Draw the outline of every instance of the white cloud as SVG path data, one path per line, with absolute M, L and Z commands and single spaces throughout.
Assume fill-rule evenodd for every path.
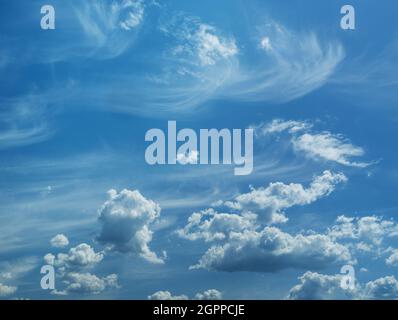
M 107 276 L 103 278 L 100 278 L 95 275 L 88 273 L 81 273 L 71 272 L 66 275 L 64 281 L 67 285 L 66 289 L 58 292 L 54 292 L 54 294 L 69 294 L 73 293 L 90 294 L 99 294 L 106 289 L 111 288 L 118 288 L 119 286 L 117 282 L 118 278 L 116 274 L 112 274 Z
M 308 271 L 303 276 L 299 277 L 300 283 L 292 288 L 289 293 L 287 299 L 296 300 L 332 300 L 351 299 L 355 297 L 358 293 L 358 288 L 350 290 L 344 289 L 341 287 L 342 275 L 325 275 Z
M 237 54 L 238 50 L 234 39 L 225 39 L 221 38 L 215 34 L 215 28 L 205 24 L 201 24 L 198 29 L 194 35 L 194 40 L 197 51 L 197 54 L 201 64 L 205 66 L 208 65 L 214 65 L 218 59 L 223 59 L 231 57 Z
M 121 19 L 120 24 L 121 28 L 127 31 L 134 29 L 142 23 L 144 16 L 144 5 L 142 1 L 138 1 L 128 0 L 123 2 L 122 8 L 127 10 L 125 19 Z
M 306 133 L 300 136 L 293 138 L 292 142 L 295 149 L 300 152 L 304 152 L 309 157 L 316 159 L 323 159 L 336 162 L 342 165 L 363 168 L 368 166 L 371 164 L 369 163 L 350 161 L 351 157 L 359 157 L 365 154 L 364 150 L 360 147 L 354 146 L 341 135 L 334 135 L 329 132 L 325 132 L 318 134 L 312 134 Z
M 324 171 L 321 175 L 314 178 L 307 189 L 303 185 L 293 183 L 289 184 L 285 184 L 281 182 L 272 183 L 266 188 L 253 189 L 248 193 L 237 196 L 233 202 L 227 202 L 226 205 L 238 210 L 255 212 L 259 214 L 261 220 L 265 222 L 282 222 L 286 221 L 283 210 L 299 205 L 301 206 L 310 204 L 323 197 L 327 196 L 335 190 L 336 185 L 348 181 L 343 173 L 333 173 L 329 171 Z
M 197 293 L 195 296 L 195 299 L 198 300 L 222 300 L 223 297 L 221 292 L 215 289 L 210 289 L 201 293 Z
M 272 50 L 272 45 L 269 37 L 263 37 L 261 40 L 260 44 L 261 48 L 262 48 L 268 51 Z
M 289 268 L 301 269 L 308 268 L 323 268 L 333 263 L 338 263 L 348 262 L 352 260 L 349 250 L 344 246 L 335 242 L 327 235 L 317 234 L 304 235 L 300 234 L 293 236 L 278 229 L 273 227 L 267 227 L 261 231 L 245 231 L 240 233 L 236 232 L 231 233 L 229 241 L 225 245 L 212 246 L 201 258 L 198 264 L 190 268 L 195 269 L 203 268 L 208 270 L 233 272 L 238 271 L 267 272 L 273 272 Z
M 0 297 L 8 297 L 12 295 L 17 291 L 17 287 L 4 285 L 5 284 L 0 283 Z
M 290 141 L 295 152 L 304 154 L 307 157 L 316 160 L 323 160 L 335 162 L 341 165 L 362 168 L 364 168 L 374 163 L 359 162 L 351 160 L 352 158 L 364 156 L 365 152 L 363 148 L 354 145 L 346 138 L 340 134 L 336 134 L 326 131 L 318 133 L 312 131 L 313 125 L 305 121 L 297 121 L 291 120 L 285 121 L 281 119 L 276 119 L 269 123 L 264 123 L 253 126 L 257 137 L 261 137 L 272 134 L 287 132 L 291 135 Z
M 208 242 L 218 240 L 226 240 L 231 232 L 240 232 L 244 230 L 256 228 L 256 216 L 241 216 L 236 214 L 224 213 L 219 213 L 210 208 L 209 209 L 194 213 L 188 218 L 188 223 L 184 228 L 177 231 L 178 235 L 184 238 L 192 241 L 202 239 Z
M 185 295 L 174 296 L 168 291 L 159 291 L 147 297 L 150 300 L 188 300 L 188 297 Z
M 153 232 L 150 229 L 151 224 L 155 222 L 160 216 L 161 207 L 156 203 L 143 197 L 139 191 L 132 191 L 124 189 L 119 193 L 115 190 L 109 190 L 109 200 L 105 202 L 99 211 L 99 221 L 102 227 L 98 240 L 113 250 L 121 252 L 130 252 L 138 255 L 150 262 L 155 263 L 163 263 L 163 259 L 150 250 L 149 245 L 152 239 Z
M 49 253 L 45 255 L 43 259 L 44 259 L 45 263 L 49 265 L 53 265 L 55 264 L 56 256 L 50 253 Z
M 82 243 L 75 247 L 70 249 L 67 254 L 61 253 L 58 254 L 55 259 L 53 255 L 50 254 L 46 255 L 44 259 L 48 262 L 53 261 L 53 264 L 57 267 L 71 268 L 92 267 L 96 265 L 102 261 L 104 256 L 103 253 L 96 253 L 92 247 L 88 244 Z
M 373 299 L 380 300 L 385 299 L 389 300 L 394 299 L 398 299 L 398 282 L 394 276 L 388 276 L 371 281 L 363 285 L 356 283 L 354 288 L 350 289 L 342 289 L 341 284 L 342 275 L 326 275 L 308 271 L 303 276 L 299 277 L 300 283 L 291 289 L 288 295 L 287 299 L 306 300 L 314 299 L 312 300 L 361 299 Z
M 97 1 L 89 0 L 76 7 L 75 12 L 79 22 L 87 38 L 85 43 L 88 48 L 86 52 L 98 58 L 114 58 L 119 56 L 125 52 L 134 41 L 138 28 L 142 23 L 144 17 L 145 7 L 144 2 L 140 0 L 118 0 L 110 2 L 102 0 Z
M 112 109 L 120 112 L 145 114 L 158 116 L 164 113 L 190 112 L 209 101 L 222 99 L 269 102 L 283 102 L 293 100 L 309 93 L 325 84 L 344 57 L 344 51 L 340 43 L 329 41 L 323 42 L 311 32 L 303 33 L 296 33 L 288 30 L 282 26 L 272 23 L 267 25 L 255 42 L 250 37 L 248 42 L 240 44 L 231 33 L 224 32 L 217 25 L 204 22 L 200 18 L 166 10 L 158 28 L 163 35 L 149 34 L 157 39 L 162 50 L 149 51 L 147 59 L 142 62 L 148 65 L 147 71 L 123 75 L 120 81 L 124 84 L 120 92 L 111 91 L 104 83 L 101 92 L 112 105 Z M 115 57 L 126 50 L 126 41 L 116 42 L 120 37 L 110 37 L 99 25 L 100 18 L 90 22 L 85 21 L 87 31 L 95 46 L 101 48 L 94 53 L 105 51 L 102 55 L 106 57 L 106 50 L 111 51 L 108 55 Z M 95 89 L 97 94 L 98 88 L 97 82 Z M 136 103 L 131 103 L 133 96 Z
M 268 123 L 262 123 L 258 125 L 253 126 L 256 136 L 260 137 L 265 135 L 287 131 L 292 134 L 301 131 L 311 129 L 312 125 L 306 122 L 302 121 L 298 121 L 290 120 L 286 121 L 281 119 L 275 119 Z
M 66 236 L 62 234 L 57 234 L 59 235 L 54 236 L 50 241 L 52 247 L 59 248 L 63 248 L 69 245 L 69 241 L 67 237 Z
M 257 43 L 250 49 L 257 49 L 257 55 L 252 55 L 248 64 L 241 63 L 238 71 L 230 80 L 230 84 L 224 88 L 222 94 L 227 97 L 253 101 L 267 101 L 286 102 L 303 96 L 317 89 L 325 84 L 333 74 L 336 68 L 344 57 L 344 50 L 340 42 L 322 41 L 312 32 L 295 32 L 277 23 L 271 22 L 259 28 L 260 32 L 257 36 Z
M 149 300 L 187 300 L 189 299 L 187 295 L 173 295 L 171 292 L 167 291 L 158 291 L 153 294 L 149 296 L 148 297 Z M 222 298 L 222 293 L 219 291 L 215 289 L 210 289 L 203 292 L 196 293 L 195 295 L 195 299 L 198 300 L 221 300 Z
M 392 249 L 389 256 L 386 260 L 386 264 L 390 266 L 398 266 L 398 250 L 396 249 Z
M 272 272 L 288 268 L 302 269 L 307 267 L 322 268 L 331 263 L 353 261 L 348 247 L 338 243 L 329 234 L 302 234 L 292 235 L 277 228 L 263 226 L 278 222 L 283 222 L 287 220 L 284 210 L 296 205 L 308 205 L 333 192 L 337 184 L 348 180 L 343 174 L 325 171 L 322 175 L 315 177 L 307 188 L 300 184 L 271 183 L 267 188 L 252 189 L 250 193 L 237 195 L 233 201 L 221 202 L 217 204 L 232 209 L 235 213 L 218 212 L 212 208 L 194 213 L 188 218 L 188 223 L 176 232 L 179 236 L 190 241 L 203 240 L 207 242 L 220 242 L 221 244 L 211 246 L 192 269 L 203 268 L 218 271 L 245 271 Z
M 44 256 L 45 263 L 52 265 L 56 268 L 58 277 L 62 280 L 63 289 L 52 290 L 50 294 L 59 295 L 68 295 L 73 293 L 84 294 L 99 294 L 109 288 L 119 288 L 118 281 L 118 277 L 115 273 L 104 277 L 100 277 L 94 274 L 87 272 L 87 269 L 92 269 L 104 260 L 104 252 L 97 252 L 89 245 L 85 243 L 81 243 L 75 247 L 70 248 L 67 253 L 59 253 L 56 255 L 49 253 Z
M 369 299 L 388 299 L 386 300 L 398 299 L 398 282 L 394 276 L 388 276 L 383 278 L 380 278 L 374 281 L 368 282 L 365 287 L 365 294 L 364 298 Z
M 343 215 L 338 217 L 335 224 L 329 229 L 328 234 L 335 239 L 349 239 L 358 240 L 363 246 L 363 241 L 371 245 L 380 246 L 385 238 L 389 238 L 398 236 L 398 225 L 392 220 L 386 220 L 381 217 L 373 216 L 355 217 L 347 217 Z

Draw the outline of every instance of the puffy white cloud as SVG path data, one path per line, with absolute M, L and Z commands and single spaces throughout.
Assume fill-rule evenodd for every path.
M 0 297 L 8 297 L 12 295 L 17 291 L 17 287 L 4 285 L 5 284 L 0 283 Z
M 66 275 L 64 282 L 67 283 L 67 287 L 64 291 L 54 292 L 56 294 L 68 294 L 72 293 L 95 294 L 99 294 L 108 288 L 115 288 L 119 287 L 118 282 L 117 284 L 118 278 L 116 274 L 112 274 L 107 276 L 103 278 L 100 278 L 95 275 L 88 273 L 81 273 L 71 272 Z
M 195 295 L 195 299 L 198 300 L 220 300 L 223 298 L 221 292 L 215 289 L 210 289 L 200 293 L 200 292 Z
M 390 252 L 389 253 L 389 255 L 386 260 L 386 264 L 390 266 L 398 266 L 398 249 L 392 249 L 392 248 L 386 251 Z
M 308 271 L 303 276 L 299 277 L 300 283 L 292 288 L 288 294 L 287 299 L 296 300 L 321 300 L 344 299 L 351 299 L 355 297 L 358 293 L 358 288 L 353 289 L 351 290 L 342 288 L 341 283 L 342 279 L 342 275 L 326 275 Z
M 381 217 L 374 216 L 354 217 L 347 217 L 343 215 L 338 217 L 335 224 L 329 229 L 328 234 L 335 239 L 349 239 L 361 241 L 361 247 L 367 244 L 380 246 L 383 240 L 384 239 L 398 236 L 398 225 L 392 220 L 386 220 Z
M 287 221 L 282 210 L 298 205 L 302 206 L 310 204 L 323 197 L 327 196 L 335 190 L 336 185 L 348 181 L 343 173 L 333 173 L 329 171 L 324 171 L 321 175 L 314 178 L 307 189 L 303 185 L 293 183 L 289 184 L 285 184 L 281 182 L 271 183 L 267 188 L 252 188 L 251 192 L 237 196 L 233 202 L 227 202 L 226 205 L 242 211 L 251 211 L 259 214 L 261 220 L 265 222 L 282 222 Z
M 148 297 L 149 300 L 187 300 L 190 298 L 186 295 L 173 295 L 171 292 L 167 291 L 158 291 L 153 294 L 149 296 Z M 222 298 L 222 293 L 219 291 L 215 289 L 210 289 L 203 292 L 199 292 L 195 294 L 195 299 L 198 300 L 221 300 Z
M 256 228 L 255 221 L 256 217 L 255 215 L 249 216 L 251 215 L 242 216 L 237 214 L 223 213 L 219 213 L 213 209 L 209 209 L 194 213 L 188 218 L 188 223 L 184 228 L 177 231 L 180 236 L 191 241 L 202 239 L 208 242 L 218 240 L 226 240 L 231 232 L 239 232 L 248 229 L 252 229 Z
M 56 259 L 55 255 L 54 255 L 50 253 L 49 253 L 45 255 L 44 258 L 45 263 L 49 265 L 54 265 Z
M 188 300 L 188 297 L 185 295 L 174 296 L 168 291 L 159 291 L 147 297 L 150 300 Z
M 54 264 L 56 267 L 73 268 L 92 267 L 102 261 L 104 256 L 103 253 L 99 253 L 95 252 L 93 248 L 89 244 L 82 243 L 75 247 L 70 249 L 67 254 L 59 253 L 56 257 L 51 254 L 47 254 L 44 258 L 46 262 Z
M 347 247 L 333 241 L 328 235 L 316 234 L 312 234 L 306 235 L 300 234 L 293 236 L 278 229 L 273 227 L 266 227 L 260 232 L 256 231 L 232 232 L 228 241 L 223 245 L 213 246 L 202 256 L 197 265 L 190 268 L 194 269 L 203 268 L 208 270 L 233 272 L 238 271 L 267 272 L 273 272 L 289 268 L 307 269 L 311 268 L 318 269 L 323 268 L 333 263 L 339 263 L 348 262 L 353 259 Z
M 388 299 L 386 300 L 398 299 L 398 282 L 394 276 L 388 276 L 386 277 L 380 278 L 374 281 L 368 282 L 365 287 L 365 293 L 364 298 L 369 299 Z
M 52 247 L 59 248 L 63 248 L 69 245 L 69 241 L 67 237 L 66 236 L 62 234 L 57 234 L 59 235 L 54 236 L 50 241 Z
M 144 198 L 138 190 L 132 191 L 124 189 L 119 193 L 115 190 L 109 190 L 109 200 L 105 202 L 99 211 L 99 221 L 102 227 L 98 240 L 113 250 L 121 252 L 130 252 L 138 255 L 150 262 L 155 263 L 163 263 L 163 260 L 150 250 L 149 245 L 152 239 L 153 232 L 150 229 L 150 225 L 159 218 L 161 209 L 159 205 L 153 201 Z
M 239 271 L 272 272 L 289 268 L 303 269 L 310 268 L 322 268 L 332 263 L 353 261 L 348 247 L 338 243 L 329 234 L 320 234 L 314 233 L 292 235 L 274 227 L 264 227 L 264 225 L 277 222 L 285 221 L 284 210 L 295 205 L 307 205 L 332 192 L 337 184 L 347 180 L 343 174 L 326 171 L 320 176 L 315 177 L 307 188 L 300 184 L 271 183 L 267 188 L 252 189 L 249 193 L 236 196 L 233 201 L 218 203 L 227 207 L 238 213 L 220 213 L 213 209 L 209 209 L 194 213 L 188 218 L 188 222 L 184 228 L 178 230 L 177 234 L 181 237 L 192 241 L 201 240 L 208 242 L 220 242 L 220 244 L 211 246 L 197 264 L 190 268 L 194 269 L 201 268 L 218 271 Z
M 305 300 L 319 300 L 342 299 L 378 299 L 376 300 L 386 299 L 390 300 L 394 299 L 398 299 L 398 282 L 394 276 L 386 276 L 367 283 L 363 285 L 356 283 L 353 288 L 343 288 L 341 285 L 343 275 L 339 274 L 335 275 L 326 275 L 308 271 L 303 276 L 299 277 L 300 283 L 291 289 L 287 297 L 288 299 Z
M 129 31 L 135 28 L 141 24 L 143 20 L 144 16 L 144 5 L 142 1 L 132 0 L 125 0 L 122 5 L 123 9 L 127 10 L 124 17 L 123 16 L 120 22 L 120 27 L 125 30 Z
M 115 273 L 104 277 L 100 277 L 94 274 L 87 272 L 87 269 L 92 269 L 104 260 L 104 252 L 97 252 L 89 245 L 85 243 L 81 243 L 75 247 L 70 248 L 67 253 L 59 253 L 56 255 L 49 253 L 44 256 L 45 263 L 52 265 L 56 268 L 58 277 L 62 280 L 63 289 L 52 290 L 50 294 L 59 295 L 68 295 L 73 293 L 86 294 L 99 294 L 109 288 L 119 288 L 118 281 L 118 277 Z

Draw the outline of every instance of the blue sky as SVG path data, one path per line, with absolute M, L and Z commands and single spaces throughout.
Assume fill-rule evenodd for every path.
M 0 298 L 69 299 L 225 298 L 230 299 L 398 299 L 398 231 L 396 194 L 398 174 L 396 144 L 398 114 L 396 110 L 398 86 L 396 57 L 398 52 L 396 17 L 398 6 L 394 1 L 349 1 L 356 8 L 356 30 L 342 30 L 340 9 L 346 1 L 297 1 L 154 1 L 132 0 L 48 1 L 56 10 L 56 30 L 43 31 L 40 26 L 42 0 L 3 2 L 0 7 L 0 195 Z M 178 165 L 150 166 L 145 161 L 145 133 L 152 128 L 166 129 L 169 120 L 176 120 L 178 128 L 254 129 L 254 172 L 249 176 L 235 176 L 231 165 Z M 40 268 L 49 262 L 56 268 L 56 291 L 42 290 Z M 355 288 L 342 289 L 340 269 L 345 265 L 354 266 L 356 276 Z

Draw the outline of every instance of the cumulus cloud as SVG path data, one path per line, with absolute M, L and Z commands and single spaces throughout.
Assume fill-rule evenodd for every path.
M 307 157 L 316 160 L 324 160 L 339 163 L 337 164 L 353 167 L 364 168 L 374 163 L 353 161 L 352 158 L 361 157 L 365 155 L 364 149 L 358 146 L 353 145 L 347 138 L 340 134 L 334 134 L 328 131 L 318 132 L 314 132 L 313 125 L 305 121 L 296 121 L 292 120 L 286 121 L 280 119 L 276 119 L 269 123 L 264 123 L 253 126 L 257 137 L 261 137 L 272 134 L 287 132 L 291 135 L 290 141 L 294 151 L 299 154 L 303 154 Z
M 116 190 L 109 190 L 109 199 L 103 205 L 99 211 L 99 221 L 102 227 L 101 231 L 98 237 L 99 242 L 108 246 L 109 250 L 114 250 L 120 252 L 129 252 L 137 255 L 152 263 L 163 263 L 163 259 L 157 256 L 154 252 L 150 250 L 149 245 L 152 239 L 153 233 L 150 229 L 151 225 L 160 217 L 161 208 L 157 203 L 142 196 L 138 190 L 132 191 L 125 189 L 118 193 Z
M 198 300 L 222 300 L 223 297 L 221 292 L 215 289 L 210 289 L 200 293 L 200 292 L 195 295 L 195 299 Z
M 187 295 L 173 295 L 171 292 L 167 291 L 159 291 L 147 297 L 150 300 L 187 300 L 189 299 Z M 222 293 L 219 291 L 215 289 L 210 289 L 203 292 L 200 292 L 196 293 L 194 299 L 197 300 L 221 300 L 222 298 Z
M 398 299 L 398 282 L 394 276 L 385 276 L 387 277 L 380 278 L 374 281 L 368 282 L 365 287 L 365 293 L 364 297 L 367 299 L 375 299 L 382 300 L 380 299 L 393 300 Z
M 252 189 L 249 193 L 241 194 L 235 197 L 233 201 L 219 202 L 217 206 L 225 206 L 226 208 L 237 212 L 233 213 L 218 212 L 212 208 L 193 213 L 188 219 L 188 222 L 184 228 L 178 230 L 177 234 L 183 238 L 193 241 L 202 239 L 207 242 L 216 241 L 227 240 L 231 233 L 242 232 L 246 230 L 256 230 L 260 228 L 261 224 L 268 224 L 286 222 L 287 218 L 284 213 L 284 210 L 297 205 L 307 205 L 312 203 L 319 199 L 328 195 L 334 190 L 337 184 L 346 181 L 346 177 L 340 173 L 333 173 L 329 171 L 325 171 L 322 175 L 315 177 L 307 189 L 302 184 L 285 184 L 280 182 L 272 183 L 265 188 Z
M 0 283 L 0 297 L 8 297 L 16 293 L 17 289 L 17 287 L 4 285 L 5 284 Z
M 292 235 L 286 233 L 275 227 L 267 227 L 260 231 L 256 231 L 232 232 L 228 242 L 223 245 L 212 246 L 201 258 L 198 264 L 190 268 L 195 269 L 203 268 L 208 270 L 233 272 L 238 271 L 267 272 L 275 272 L 284 269 L 291 268 L 306 269 L 310 268 L 321 269 L 333 263 L 351 262 L 352 258 L 348 248 L 334 241 L 326 235 L 318 234 L 314 234 L 306 235 L 302 234 Z
M 52 265 L 56 268 L 57 274 L 62 283 L 64 288 L 52 290 L 51 293 L 55 295 L 84 294 L 99 294 L 105 290 L 111 288 L 119 288 L 118 281 L 118 277 L 115 273 L 104 277 L 100 277 L 87 271 L 88 269 L 92 269 L 104 260 L 104 252 L 97 252 L 89 245 L 85 243 L 81 243 L 75 247 L 70 248 L 67 253 L 59 253 L 56 255 L 49 253 L 44 256 L 44 260 L 47 264 Z
M 106 289 L 119 287 L 118 282 L 118 278 L 116 274 L 112 274 L 102 278 L 97 277 L 97 276 L 90 273 L 82 273 L 72 272 L 68 273 L 64 279 L 64 281 L 67 285 L 66 289 L 62 291 L 54 291 L 53 294 L 59 295 L 63 295 L 75 293 L 84 294 L 92 294 L 96 295 L 102 293 Z
M 69 241 L 67 237 L 66 236 L 62 234 L 57 234 L 59 235 L 54 236 L 50 241 L 52 247 L 59 248 L 63 248 L 69 245 Z
M 347 180 L 343 174 L 325 171 L 322 175 L 315 177 L 307 188 L 300 184 L 271 183 L 268 187 L 256 189 L 252 188 L 251 192 L 238 195 L 231 201 L 216 203 L 229 209 L 233 212 L 219 212 L 212 208 L 193 213 L 188 219 L 188 223 L 182 228 L 176 231 L 179 236 L 190 241 L 202 240 L 206 242 L 218 242 L 219 244 L 211 246 L 192 269 L 202 268 L 217 271 L 230 271 L 274 272 L 289 268 L 303 269 L 311 267 L 321 269 L 332 263 L 354 261 L 348 247 L 338 243 L 328 234 L 318 234 L 314 232 L 307 234 L 301 233 L 294 235 L 287 233 L 276 227 L 269 227 L 273 223 L 286 221 L 285 210 L 296 205 L 306 205 L 310 204 L 334 191 L 336 185 Z
M 287 299 L 294 300 L 332 300 L 351 299 L 355 297 L 358 293 L 358 289 L 356 288 L 350 290 L 348 289 L 343 289 L 341 285 L 342 275 L 326 275 L 308 271 L 303 275 L 299 279 L 300 283 L 292 288 L 288 294 Z
M 392 249 L 389 256 L 386 260 L 386 264 L 390 266 L 398 266 L 398 250 L 396 249 Z
M 363 245 L 367 243 L 371 245 L 380 246 L 385 238 L 389 238 L 398 236 L 398 225 L 392 220 L 388 220 L 375 216 L 353 217 L 349 217 L 342 215 L 337 218 L 335 224 L 329 228 L 328 234 L 335 239 L 350 239 L 359 241 Z
M 188 297 L 185 295 L 174 296 L 168 291 L 159 291 L 147 297 L 150 300 L 188 300 Z
M 389 300 L 398 299 L 398 282 L 394 276 L 387 276 L 370 281 L 363 285 L 357 283 L 351 288 L 345 288 L 341 287 L 342 275 L 326 275 L 308 271 L 299 278 L 300 283 L 292 288 L 289 292 L 287 299 L 302 300 L 334 300 L 351 299 L 382 300 L 384 299 Z
M 177 231 L 178 235 L 186 239 L 193 241 L 201 239 L 205 240 L 207 242 L 218 240 L 226 240 L 231 232 L 240 232 L 247 229 L 252 229 L 256 228 L 256 216 L 247 215 L 243 216 L 237 214 L 225 213 L 219 213 L 212 209 L 209 209 L 194 213 L 188 218 L 188 223 L 184 228 Z
M 248 193 L 237 196 L 233 202 L 225 202 L 227 206 L 243 211 L 249 211 L 258 213 L 262 221 L 269 222 L 283 222 L 287 220 L 282 210 L 299 205 L 301 206 L 310 204 L 323 197 L 327 196 L 334 191 L 337 185 L 348 180 L 343 173 L 335 173 L 328 171 L 324 171 L 321 175 L 314 178 L 307 189 L 303 185 L 293 183 L 289 184 L 285 184 L 281 182 L 271 183 L 267 188 L 254 188 Z
M 52 265 L 53 264 L 57 267 L 69 268 L 80 267 L 92 267 L 96 265 L 102 261 L 104 256 L 103 253 L 99 253 L 95 252 L 93 248 L 89 244 L 82 243 L 75 247 L 71 248 L 67 254 L 59 253 L 56 257 L 51 254 L 47 254 L 44 259 L 48 262 L 53 261 Z

